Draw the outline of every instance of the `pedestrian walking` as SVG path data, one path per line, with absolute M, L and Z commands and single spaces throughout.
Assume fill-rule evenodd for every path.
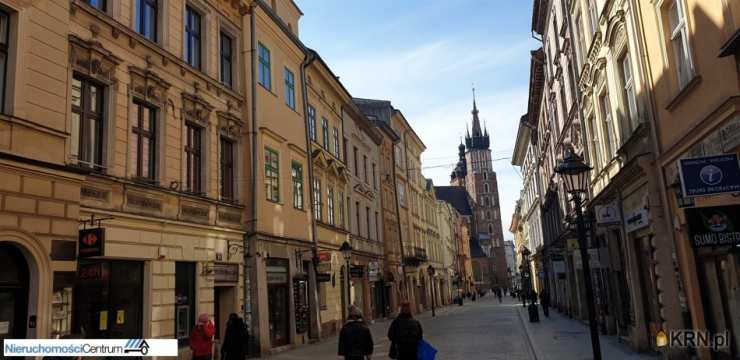
M 202 314 L 198 316 L 198 321 L 193 329 L 190 336 L 190 347 L 192 351 L 192 360 L 212 360 L 213 338 L 215 331 L 215 326 L 210 320 L 207 314 Z
M 549 317 L 549 304 L 550 306 L 549 292 L 545 289 L 543 289 L 540 294 L 540 303 L 543 309 L 543 314 L 544 312 L 545 317 Z
M 244 360 L 248 351 L 248 331 L 244 321 L 235 313 L 229 314 L 229 316 L 222 346 L 221 347 L 221 360 Z
M 360 309 L 353 305 L 348 308 L 348 320 L 341 329 L 339 338 L 338 355 L 343 356 L 345 360 L 367 360 L 371 358 L 374 346 L 370 330 L 364 321 Z
M 496 291 L 496 295 L 498 299 L 499 303 L 502 303 L 503 292 L 501 288 L 498 288 Z
M 530 300 L 531 304 L 536 304 L 538 300 L 538 295 L 536 291 L 532 289 L 530 292 Z
M 391 342 L 389 357 L 393 359 L 404 360 L 417 360 L 417 354 L 419 341 L 423 339 L 423 330 L 419 322 L 412 316 L 409 302 L 404 302 L 401 306 L 400 312 L 396 319 L 394 319 L 389 328 L 388 333 L 388 337 Z

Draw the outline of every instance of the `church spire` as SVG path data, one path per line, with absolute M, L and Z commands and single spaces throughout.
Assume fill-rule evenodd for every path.
M 473 109 L 471 113 L 472 113 L 473 117 L 473 127 L 472 131 L 473 131 L 472 135 L 473 137 L 477 137 L 482 136 L 482 133 L 480 123 L 478 116 L 478 111 L 475 98 L 475 89 L 473 86 Z

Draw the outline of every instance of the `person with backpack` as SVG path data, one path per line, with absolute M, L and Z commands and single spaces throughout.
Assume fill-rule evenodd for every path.
M 392 359 L 403 360 L 417 360 L 418 343 L 423 339 L 423 330 L 420 323 L 412 316 L 409 302 L 403 302 L 398 316 L 391 324 L 388 331 L 388 337 L 391 342 L 391 346 L 389 355 Z
M 221 349 L 221 360 L 242 360 L 246 358 L 248 347 L 248 330 L 242 319 L 235 313 L 231 313 L 228 320 L 223 342 Z
M 193 329 L 190 336 L 190 347 L 192 351 L 192 360 L 212 360 L 213 344 L 213 337 L 215 333 L 215 327 L 213 322 L 209 318 L 206 313 L 199 315 L 197 323 Z
M 344 356 L 345 360 L 365 360 L 370 359 L 374 346 L 371 333 L 368 327 L 364 321 L 360 309 L 356 306 L 352 305 L 348 310 L 348 320 L 342 328 L 340 332 L 338 350 L 338 356 Z

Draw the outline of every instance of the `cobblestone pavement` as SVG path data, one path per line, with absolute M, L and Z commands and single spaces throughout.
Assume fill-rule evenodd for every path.
M 592 359 L 588 327 L 580 322 L 551 311 L 549 318 L 545 318 L 540 309 L 540 323 L 529 323 L 527 311 L 521 304 L 506 296 L 500 305 L 495 297 L 487 296 L 476 302 L 466 301 L 464 306 L 449 306 L 438 310 L 436 318 L 432 318 L 429 311 L 417 317 L 423 325 L 425 339 L 439 350 L 437 359 L 442 360 L 577 360 Z M 337 337 L 332 337 L 320 343 L 304 346 L 269 357 L 278 360 L 314 360 L 337 359 Z M 655 355 L 637 354 L 624 344 L 620 343 L 612 336 L 601 336 L 602 358 L 606 360 L 654 360 L 659 358 Z M 389 342 L 385 336 L 391 320 L 381 320 L 369 325 L 375 342 L 374 359 L 388 359 Z
M 431 318 L 431 312 L 426 312 L 417 317 L 423 325 L 425 339 L 439 350 L 437 359 L 463 360 L 480 359 L 509 359 L 514 360 L 535 359 L 526 339 L 526 335 L 516 304 L 508 301 L 501 305 L 494 297 L 486 296 L 476 302 L 466 301 L 464 306 L 449 306 L 438 310 L 435 318 Z M 269 359 L 290 360 L 307 359 L 314 360 L 337 359 L 337 338 L 333 337 L 321 343 L 305 346 L 270 357 Z M 375 343 L 374 359 L 388 359 L 389 342 L 386 335 L 390 320 L 382 320 L 370 325 Z

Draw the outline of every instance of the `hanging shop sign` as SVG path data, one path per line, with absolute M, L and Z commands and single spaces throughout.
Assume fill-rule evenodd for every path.
M 78 254 L 80 258 L 83 258 L 99 256 L 104 256 L 104 248 L 105 232 L 103 228 L 91 228 L 87 229 L 79 230 L 78 239 L 78 245 L 79 249 Z
M 596 205 L 595 208 L 596 220 L 597 224 L 603 226 L 617 224 L 621 223 L 621 215 L 619 209 L 615 202 L 606 204 L 602 205 Z
M 648 210 L 644 208 L 640 208 L 625 213 L 625 229 L 627 233 L 633 232 L 648 226 Z
M 239 275 L 239 268 L 238 264 L 219 263 L 215 263 L 213 266 L 214 280 L 218 282 L 237 282 Z
M 685 197 L 703 196 L 708 195 L 731 192 L 740 192 L 740 169 L 738 162 L 737 154 L 728 154 L 722 155 L 688 159 L 681 159 L 679 168 L 680 172 L 683 195 Z
M 378 262 L 376 261 L 372 261 L 368 263 L 368 278 L 369 282 L 375 282 L 379 280 L 380 270 L 380 266 Z
M 740 205 L 733 205 L 729 206 L 724 206 L 693 208 L 687 208 L 685 211 L 689 229 L 690 240 L 694 248 L 721 246 L 735 246 L 740 245 Z
M 331 263 L 332 259 L 332 253 L 330 252 L 325 251 L 323 252 L 319 252 L 318 255 L 318 259 L 320 263 Z

